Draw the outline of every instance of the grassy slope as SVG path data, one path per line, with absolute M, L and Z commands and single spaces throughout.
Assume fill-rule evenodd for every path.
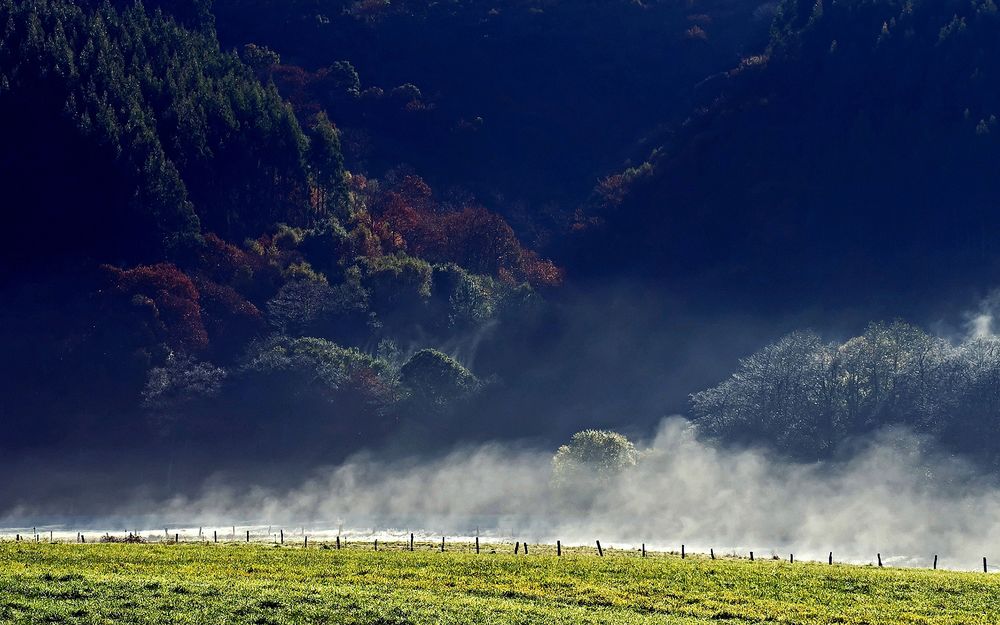
M 528 557 L 484 552 L 478 556 L 456 547 L 443 554 L 427 544 L 411 554 L 396 546 L 374 553 L 369 545 L 340 550 L 252 545 L 57 545 L 0 543 L 0 623 L 177 623 L 210 624 L 362 623 L 366 624 L 453 623 L 675 623 L 743 622 L 888 624 L 893 623 L 1000 623 L 1000 577 L 980 574 L 778 562 L 657 556 L 645 559 L 618 551 L 601 558 L 574 550 L 558 559 L 547 550 L 533 549 Z

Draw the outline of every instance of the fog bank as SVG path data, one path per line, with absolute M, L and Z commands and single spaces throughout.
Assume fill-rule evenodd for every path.
M 788 555 L 793 551 L 798 559 L 824 559 L 831 550 L 838 561 L 871 562 L 879 552 L 888 564 L 924 566 L 938 553 L 943 567 L 974 568 L 983 556 L 1000 558 L 1000 526 L 1000 491 L 959 461 L 934 454 L 926 441 L 902 431 L 884 431 L 837 462 L 805 465 L 784 462 L 758 450 L 725 450 L 697 440 L 686 420 L 673 418 L 664 420 L 637 466 L 615 477 L 560 489 L 550 486 L 552 451 L 519 449 L 516 445 L 486 445 L 464 448 L 435 459 L 385 461 L 365 452 L 338 466 L 322 469 L 293 489 L 234 488 L 232 476 L 218 475 L 207 481 L 201 496 L 151 502 L 137 493 L 126 496 L 104 516 L 75 521 L 107 529 L 219 526 L 269 524 L 319 536 L 350 532 L 353 537 L 421 535 L 473 536 L 571 544 L 636 545 L 643 541 L 650 549 L 706 551 Z M 4 525 L 44 524 L 44 511 L 22 507 L 6 511 Z

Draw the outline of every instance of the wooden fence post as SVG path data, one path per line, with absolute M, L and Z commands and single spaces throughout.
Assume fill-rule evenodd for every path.
M 442 536 L 441 547 L 441 552 L 443 553 L 445 550 L 445 538 L 446 537 Z
M 685 555 L 685 545 L 682 544 L 681 547 L 681 557 L 683 560 L 686 556 Z
M 412 553 L 414 550 L 414 534 L 412 533 L 411 532 L 410 537 L 409 549 Z
M 878 567 L 882 567 L 883 566 L 881 556 L 879 552 L 877 555 Z
M 754 560 L 754 552 L 752 551 L 750 551 L 750 561 L 753 562 Z
M 175 533 L 175 544 L 179 544 L 179 533 Z
M 479 536 L 476 536 L 475 541 L 475 545 L 476 553 L 479 554 L 480 552 L 480 545 Z
M 374 541 L 374 551 L 378 552 L 378 541 L 376 538 Z
M 987 558 L 985 557 L 983 557 L 983 572 L 986 573 L 988 572 L 987 562 Z
M 831 565 L 833 564 L 833 554 L 834 553 L 830 552 L 828 558 L 828 564 Z
M 524 555 L 528 555 L 528 544 L 526 541 L 524 544 Z
M 933 569 L 936 570 L 937 568 L 938 559 L 938 555 L 935 554 L 934 557 L 933 565 Z
M 281 529 L 280 532 L 280 543 L 283 544 L 284 544 L 284 538 L 283 529 Z
M 514 553 L 516 556 L 519 552 L 520 544 L 519 540 L 515 545 L 515 549 Z
M 710 548 L 710 559 L 715 560 L 714 549 L 715 548 Z
M 306 535 L 304 535 L 304 548 L 308 549 L 308 536 Z
M 218 534 L 217 530 L 214 530 L 213 533 L 213 541 L 214 543 L 218 543 L 218 538 L 217 534 Z
M 561 557 L 561 541 L 559 540 L 557 540 L 557 556 L 560 557 Z
M 599 540 L 597 540 L 596 543 L 598 551 L 599 556 L 603 557 L 603 551 Z
M 341 546 L 340 542 L 340 538 L 339 534 L 336 538 L 336 549 L 339 550 L 340 550 Z
M 643 558 L 647 557 L 646 556 L 646 550 L 645 545 L 646 544 L 642 543 L 641 552 Z
M 794 554 L 790 554 L 790 563 L 794 563 Z

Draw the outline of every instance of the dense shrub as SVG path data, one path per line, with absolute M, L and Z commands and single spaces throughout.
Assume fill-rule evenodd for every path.
M 428 408 L 442 408 L 476 390 L 478 382 L 474 375 L 454 359 L 439 351 L 431 349 L 417 351 L 400 369 L 400 381 L 419 405 Z
M 578 486 L 582 483 L 593 482 L 606 482 L 631 467 L 635 466 L 639 458 L 639 454 L 632 442 L 622 435 L 611 431 L 590 429 L 575 433 L 568 444 L 560 446 L 552 460 L 552 472 L 553 484 L 558 487 Z

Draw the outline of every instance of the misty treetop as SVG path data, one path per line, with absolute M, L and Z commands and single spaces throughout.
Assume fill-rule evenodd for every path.
M 812 332 L 794 332 L 742 360 L 736 373 L 716 387 L 692 395 L 692 410 L 701 432 L 730 442 L 766 444 L 800 460 L 828 457 L 845 441 L 870 435 L 874 430 L 898 424 L 942 441 L 950 448 L 995 465 L 1000 460 L 997 424 L 1000 417 L 1000 340 L 994 337 L 973 338 L 957 344 L 930 335 L 915 326 L 898 322 L 872 324 L 864 334 L 841 343 L 828 343 Z
M 560 446 L 552 459 L 552 483 L 557 488 L 572 490 L 588 483 L 606 483 L 624 471 L 636 465 L 641 456 L 632 442 L 620 433 L 604 430 L 589 429 L 575 433 L 568 444 Z

